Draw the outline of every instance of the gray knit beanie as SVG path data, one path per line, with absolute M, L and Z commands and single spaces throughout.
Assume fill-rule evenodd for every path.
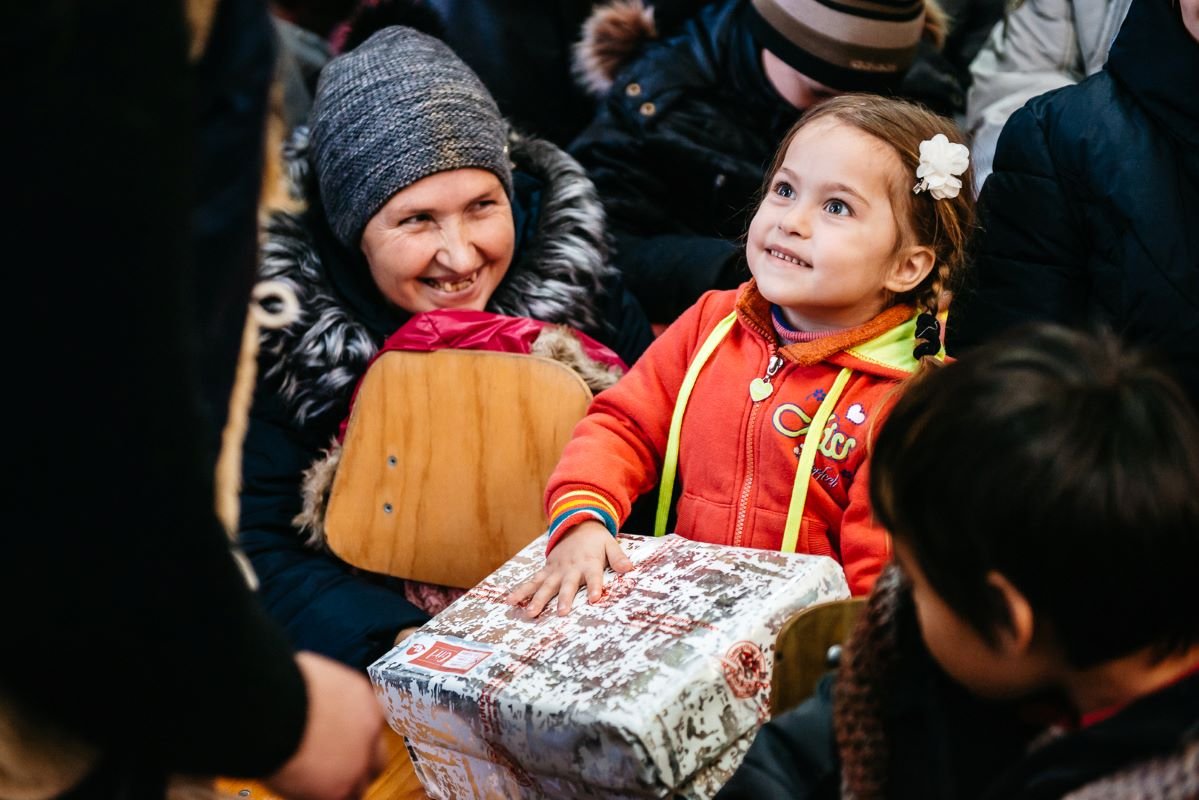
M 407 27 L 393 26 L 378 31 L 359 46 L 327 63 L 321 73 L 310 118 L 310 157 L 315 170 L 326 215 L 334 234 L 346 247 L 356 247 L 366 223 L 396 192 L 433 173 L 462 168 L 480 168 L 493 172 L 511 195 L 511 175 L 507 147 L 507 126 L 492 96 L 474 72 L 442 41 Z

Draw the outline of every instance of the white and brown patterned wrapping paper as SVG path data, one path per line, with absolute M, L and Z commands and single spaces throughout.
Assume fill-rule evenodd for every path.
M 602 601 L 589 605 L 581 591 L 569 616 L 557 617 L 553 604 L 534 621 L 503 602 L 506 594 L 544 565 L 542 536 L 370 667 L 368 671 L 395 730 L 405 736 L 418 774 L 431 797 L 451 800 L 474 797 L 571 798 L 711 797 L 739 764 L 760 723 L 767 719 L 775 638 L 785 619 L 811 604 L 850 596 L 842 569 L 830 558 L 695 543 L 672 534 L 661 538 L 621 535 L 621 546 L 637 566 L 623 577 L 608 571 Z

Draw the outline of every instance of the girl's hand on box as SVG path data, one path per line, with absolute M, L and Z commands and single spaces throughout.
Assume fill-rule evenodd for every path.
M 602 595 L 604 570 L 607 565 L 619 574 L 632 570 L 633 564 L 604 525 L 596 521 L 585 521 L 567 533 L 547 556 L 545 566 L 528 581 L 515 588 L 506 599 L 509 604 L 518 605 L 527 600 L 526 612 L 529 618 L 536 618 L 557 594 L 557 612 L 561 617 L 569 612 L 578 589 L 582 585 L 586 585 L 588 602 L 596 603 Z

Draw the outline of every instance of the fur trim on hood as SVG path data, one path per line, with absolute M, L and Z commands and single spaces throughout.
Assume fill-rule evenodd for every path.
M 647 7 L 642 0 L 613 0 L 607 4 L 596 8 L 584 23 L 580 40 L 573 47 L 572 67 L 577 82 L 594 95 L 601 96 L 608 91 L 617 73 L 637 56 L 646 43 L 659 38 L 652 5 Z
M 259 279 L 280 281 L 294 292 L 301 308 L 298 321 L 282 329 L 263 332 L 261 346 L 263 375 L 278 383 L 280 395 L 299 425 L 328 414 L 343 414 L 353 387 L 390 331 L 374 330 L 338 297 L 327 270 L 353 268 L 322 252 L 306 215 L 276 211 L 268 225 L 259 268 Z M 567 325 L 591 334 L 605 330 L 601 305 L 606 299 L 606 286 L 615 278 L 616 268 L 609 265 L 604 212 L 592 183 L 578 162 L 551 143 L 514 132 L 509 135 L 510 152 L 517 169 L 542 181 L 539 218 L 532 233 L 487 306 L 488 311 Z M 315 197 L 307 156 L 307 129 L 299 128 L 291 138 L 286 153 L 289 176 L 301 202 Z
M 315 549 L 326 549 L 326 538 L 324 520 L 333 483 L 342 455 L 342 444 L 334 438 L 323 457 L 314 462 L 305 472 L 302 489 L 303 509 L 292 521 L 303 534 L 305 545 Z M 599 363 L 588 356 L 572 330 L 564 326 L 552 326 L 544 329 L 531 346 L 530 354 L 560 362 L 574 370 L 595 395 L 614 384 L 623 374 L 617 366 Z
M 569 367 L 581 377 L 594 395 L 615 384 L 623 374 L 617 365 L 605 365 L 588 356 L 579 340 L 571 329 L 565 326 L 555 326 L 542 331 L 532 345 L 530 354 L 557 361 Z

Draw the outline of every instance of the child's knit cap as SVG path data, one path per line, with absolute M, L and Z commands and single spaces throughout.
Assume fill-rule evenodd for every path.
M 442 41 L 407 27 L 393 26 L 378 31 L 359 46 L 329 62 L 321 71 L 310 119 L 310 153 L 327 219 L 335 235 L 347 247 L 356 247 L 367 222 L 397 192 L 431 174 L 461 168 L 480 168 L 493 172 L 511 195 L 511 177 L 507 146 L 507 126 L 492 96 L 474 72 Z
M 925 0 L 751 0 L 749 16 L 750 27 L 759 44 L 802 74 L 830 88 L 842 91 L 892 92 L 915 59 L 924 28 Z

